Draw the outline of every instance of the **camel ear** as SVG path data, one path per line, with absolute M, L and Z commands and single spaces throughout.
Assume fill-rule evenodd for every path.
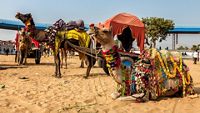
M 27 14 L 29 15 L 27 16 L 32 17 L 32 14 L 30 13 Z

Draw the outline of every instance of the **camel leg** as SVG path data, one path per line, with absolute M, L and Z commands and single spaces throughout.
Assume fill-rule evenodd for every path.
M 61 48 L 61 69 L 63 66 L 66 70 L 67 68 L 67 56 L 66 49 L 65 48 Z M 64 58 L 64 62 L 63 60 Z
M 64 50 L 64 55 L 65 63 L 65 67 L 63 68 L 67 69 L 67 52 L 65 48 Z
M 83 68 L 84 68 L 84 61 L 85 60 L 81 59 L 81 63 L 80 67 Z
M 60 65 L 61 59 L 60 61 L 60 56 L 61 55 L 57 54 L 57 62 L 58 60 L 57 65 L 57 78 L 61 78 L 61 74 L 60 67 L 61 69 Z
M 57 57 L 56 54 L 54 52 L 55 74 L 53 76 L 55 76 L 55 77 L 57 76 L 57 64 L 59 64 L 57 63 L 58 61 L 57 61 Z M 55 52 L 55 51 L 54 51 Z
M 27 57 L 28 51 L 27 53 L 28 50 L 25 51 L 24 59 L 24 63 L 22 64 L 26 65 L 27 61 Z
M 55 67 L 55 77 L 57 78 L 61 78 L 60 65 L 60 57 L 59 53 L 55 54 L 54 53 L 54 57 Z
M 17 53 L 17 62 L 19 66 L 21 61 L 20 55 L 21 53 L 19 50 Z
M 96 61 L 96 59 L 89 56 L 86 56 L 86 61 L 88 62 L 87 65 L 88 63 L 86 74 L 84 77 L 84 78 L 88 78 L 89 75 L 92 67 L 95 65 Z
M 60 49 L 61 53 L 61 69 L 63 66 L 63 51 L 64 53 L 63 48 Z
M 19 61 L 18 60 L 18 56 L 17 55 L 18 51 L 16 51 L 15 54 L 15 62 Z
M 19 57 L 19 65 L 23 64 L 24 60 L 24 57 L 25 51 L 20 50 Z
M 79 58 L 81 61 L 81 63 L 80 68 L 84 68 L 84 61 L 85 57 L 84 54 L 80 53 L 79 54 Z

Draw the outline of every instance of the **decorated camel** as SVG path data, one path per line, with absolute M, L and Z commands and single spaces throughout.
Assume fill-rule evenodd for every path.
M 21 31 L 18 32 L 16 39 L 16 49 L 17 51 L 15 60 L 18 62 L 18 65 L 22 64 L 26 64 L 27 56 L 29 51 L 31 47 L 31 39 L 30 39 L 28 34 L 25 32 L 24 28 L 22 28 Z
M 94 65 L 96 61 L 96 59 L 90 55 L 82 52 L 81 47 L 85 47 L 82 49 L 87 49 L 87 47 L 89 52 L 90 50 L 89 48 L 91 43 L 89 35 L 84 31 L 84 24 L 82 20 L 77 27 L 77 28 L 72 25 L 67 24 L 61 19 L 52 24 L 54 25 L 45 30 L 47 32 L 49 40 L 49 44 L 52 49 L 54 52 L 55 70 L 55 77 L 59 78 L 61 77 L 60 66 L 61 66 L 60 53 L 59 49 L 62 48 L 62 50 L 65 60 L 65 65 L 67 68 L 67 56 L 66 51 L 74 50 L 75 51 L 79 52 L 79 56 L 81 60 L 85 60 L 87 64 L 87 68 L 86 75 L 83 77 L 87 78 L 89 75 L 91 69 Z M 83 61 L 82 63 L 84 63 Z
M 30 49 L 32 43 L 34 43 L 38 48 L 39 46 L 39 45 L 38 41 L 42 41 L 46 37 L 45 32 L 40 30 L 36 30 L 35 24 L 33 20 L 32 15 L 30 13 L 26 14 L 23 14 L 18 12 L 18 13 L 14 16 L 18 19 L 22 21 L 25 25 L 25 26 L 24 30 L 23 30 L 19 32 L 24 32 L 22 33 L 17 34 L 17 36 L 15 40 L 16 40 L 16 46 L 17 50 L 16 51 L 18 58 L 15 59 L 18 59 L 19 62 L 20 60 L 19 64 L 24 63 L 22 64 L 26 64 L 27 55 Z M 23 40 L 30 40 L 28 41 L 21 41 Z M 26 50 L 26 52 L 23 51 Z
M 92 25 L 89 30 L 89 34 L 93 34 L 97 41 L 103 46 L 102 51 L 103 56 L 106 60 L 110 75 L 113 77 L 118 86 L 117 91 L 111 94 L 113 99 L 124 99 L 128 97 L 132 100 L 142 101 L 155 100 L 163 96 L 167 96 L 180 95 L 183 97 L 187 95 L 194 94 L 193 84 L 192 77 L 190 76 L 188 67 L 184 63 L 180 54 L 177 52 L 172 53 L 166 50 L 158 51 L 155 49 L 148 49 L 143 51 L 137 60 L 133 59 L 125 60 L 131 63 L 128 65 L 122 60 L 120 55 L 118 52 L 118 48 L 115 44 L 110 31 L 105 29 L 100 29 Z

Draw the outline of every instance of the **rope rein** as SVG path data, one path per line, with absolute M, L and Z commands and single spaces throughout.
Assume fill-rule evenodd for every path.
M 90 48 L 89 50 L 89 48 L 77 46 L 66 40 L 67 44 L 68 44 L 74 49 L 77 51 L 92 57 L 96 59 L 98 57 L 98 58 L 102 59 L 100 55 L 96 54 L 98 53 L 97 50 Z M 96 57 L 96 56 L 97 56 L 97 57 Z

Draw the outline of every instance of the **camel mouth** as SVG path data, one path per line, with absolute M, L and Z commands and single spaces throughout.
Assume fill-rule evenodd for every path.
M 17 14 L 16 13 L 15 18 L 19 19 L 20 13 L 18 11 Z
M 15 18 L 19 19 L 19 16 L 17 15 L 16 14 Z

